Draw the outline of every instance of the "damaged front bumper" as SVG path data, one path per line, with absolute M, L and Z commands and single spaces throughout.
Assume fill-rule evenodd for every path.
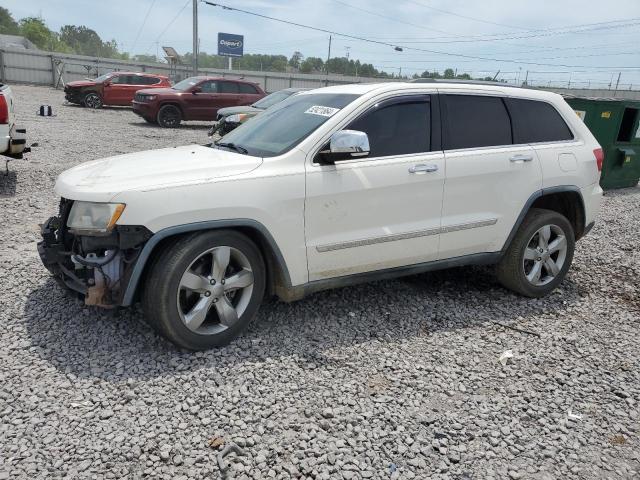
M 89 305 L 111 308 L 121 305 L 133 269 L 143 246 L 152 235 L 144 226 L 118 226 L 106 236 L 82 236 L 71 233 L 66 226 L 66 217 L 70 208 L 70 203 L 62 202 L 60 216 L 51 217 L 43 224 L 41 229 L 42 241 L 38 243 L 38 252 L 42 262 L 60 284 L 73 291 Z

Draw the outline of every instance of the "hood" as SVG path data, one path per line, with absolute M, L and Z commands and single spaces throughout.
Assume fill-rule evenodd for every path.
M 77 81 L 67 82 L 65 86 L 67 87 L 74 88 L 90 86 L 92 86 L 96 85 L 96 82 L 89 80 L 79 80 L 81 81 Z
M 258 113 L 264 110 L 250 106 L 237 106 L 235 107 L 228 107 L 220 109 L 217 112 L 219 116 L 226 117 L 234 114 L 249 113 Z
M 206 183 L 218 179 L 247 173 L 258 167 L 263 162 L 261 158 L 199 145 L 190 145 L 128 154 L 87 162 L 65 171 L 58 177 L 55 188 L 56 193 L 64 198 L 102 202 L 110 201 L 116 194 L 127 191 L 144 191 L 190 184 Z
M 137 93 L 153 95 L 164 94 L 179 94 L 186 93 L 184 92 L 167 87 L 163 88 L 150 88 L 138 90 L 135 92 Z

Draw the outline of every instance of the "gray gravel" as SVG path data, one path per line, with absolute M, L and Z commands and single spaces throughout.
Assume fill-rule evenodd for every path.
M 228 478 L 404 479 L 419 478 L 483 479 L 632 478 L 640 477 L 640 281 L 640 187 L 608 193 L 599 223 L 591 234 L 579 243 L 573 266 L 561 289 L 541 301 L 521 298 L 500 288 L 487 268 L 464 268 L 325 292 L 290 305 L 272 301 L 264 305 L 257 319 L 240 339 L 226 348 L 197 354 L 181 352 L 156 335 L 144 322 L 139 308 L 112 314 L 85 307 L 52 282 L 37 257 L 38 224 L 56 211 L 53 180 L 64 169 L 81 162 L 113 154 L 206 140 L 205 123 L 170 132 L 147 125 L 125 109 L 88 110 L 62 105 L 62 92 L 40 87 L 16 86 L 18 112 L 32 142 L 40 142 L 27 162 L 13 161 L 11 175 L 0 183 L 0 478 L 221 478 L 212 441 L 242 445 L 247 456 L 228 456 Z M 34 114 L 39 104 L 52 104 L 56 118 L 41 118 Z M 494 320 L 538 333 L 540 337 L 502 328 Z M 515 355 L 503 366 L 497 359 L 507 349 Z

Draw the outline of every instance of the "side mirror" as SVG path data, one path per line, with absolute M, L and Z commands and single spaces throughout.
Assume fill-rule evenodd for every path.
M 319 157 L 319 162 L 325 164 L 333 164 L 337 161 L 369 156 L 370 150 L 368 135 L 364 132 L 353 130 L 343 130 L 333 134 L 330 139 L 329 150 L 320 152 Z
M 195 95 L 195 94 L 203 92 L 201 91 L 203 90 L 199 87 L 194 87 L 191 91 L 191 93 Z

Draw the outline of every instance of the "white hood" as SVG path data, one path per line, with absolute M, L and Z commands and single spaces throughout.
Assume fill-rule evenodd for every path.
M 113 198 L 116 194 L 126 191 L 143 191 L 180 185 L 204 183 L 220 178 L 244 174 L 256 169 L 262 162 L 262 158 L 198 145 L 185 146 L 146 151 L 116 156 L 84 163 L 63 172 L 57 179 L 55 190 L 58 195 L 71 199 L 105 202 Z

